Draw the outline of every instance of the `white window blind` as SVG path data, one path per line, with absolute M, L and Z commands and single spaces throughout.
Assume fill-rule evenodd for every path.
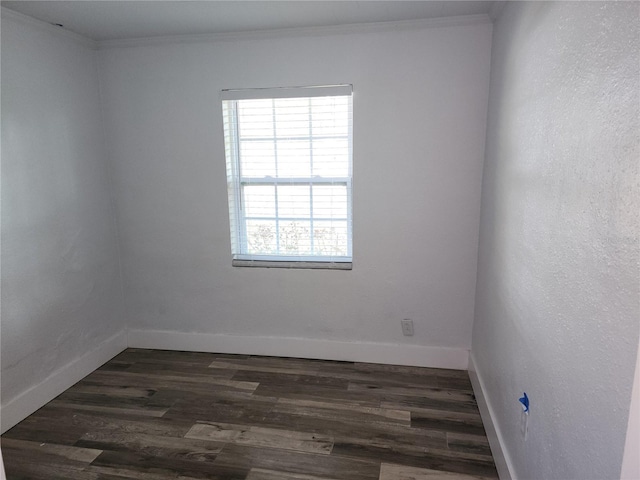
M 352 87 L 348 85 L 333 86 L 239 90 L 226 90 L 221 93 L 224 122 L 224 133 L 228 186 L 232 252 L 234 265 L 245 266 L 275 266 L 317 268 L 351 268 L 352 252 Z

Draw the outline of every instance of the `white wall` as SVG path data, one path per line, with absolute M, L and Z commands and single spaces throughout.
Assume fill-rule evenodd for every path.
M 416 27 L 371 32 L 271 35 L 215 41 L 133 45 L 103 50 L 101 68 L 110 154 L 115 170 L 115 185 L 129 325 L 134 329 L 217 334 L 275 338 L 275 353 L 288 354 L 287 346 L 278 347 L 278 338 L 287 337 L 333 341 L 387 343 L 449 347 L 464 353 L 470 346 L 474 301 L 480 192 L 488 92 L 491 26 L 486 20 L 469 25 L 434 28 Z M 219 90 L 227 88 L 315 85 L 349 83 L 354 85 L 354 266 L 350 272 L 231 268 L 225 170 Z M 401 337 L 400 319 L 411 318 L 415 321 L 415 337 Z M 185 348 L 178 336 L 164 338 L 168 347 Z M 132 338 L 148 347 L 144 331 Z
M 2 126 L 2 293 L 1 304 L 2 430 L 40 406 L 38 401 L 55 394 L 58 388 L 79 375 L 99 359 L 86 356 L 123 328 L 123 308 L 115 229 L 109 189 L 95 52 L 77 40 L 51 33 L 47 27 L 3 10 L 1 34 Z M 22 398 L 25 393 L 43 385 L 46 391 L 35 400 Z M 60 371 L 75 363 L 73 375 L 60 383 Z
M 561 2 L 508 2 L 494 29 L 486 160 L 484 173 L 476 306 L 472 354 L 507 455 L 518 479 L 614 479 L 620 476 L 639 334 L 639 230 L 640 198 L 638 186 L 640 75 L 640 17 L 637 3 Z M 518 398 L 525 390 L 531 399 L 531 411 L 527 441 L 521 436 Z

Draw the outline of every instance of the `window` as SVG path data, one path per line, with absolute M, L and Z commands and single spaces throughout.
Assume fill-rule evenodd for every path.
M 352 258 L 352 87 L 348 85 L 335 86 L 241 90 L 223 90 L 222 97 L 233 265 L 278 267 L 350 269 Z

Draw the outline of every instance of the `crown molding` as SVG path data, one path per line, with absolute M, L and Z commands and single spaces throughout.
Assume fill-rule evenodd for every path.
M 8 19 L 31 26 L 51 34 L 74 41 L 78 44 L 93 50 L 97 50 L 99 46 L 99 43 L 89 38 L 66 29 L 34 18 L 12 10 L 5 7 L 0 7 L 0 14 L 3 19 Z
M 407 30 L 412 30 L 485 24 L 491 24 L 493 17 L 486 14 L 457 16 L 412 20 L 340 25 L 335 26 L 303 27 L 280 29 L 222 33 L 174 35 L 99 41 L 94 40 L 66 29 L 34 18 L 12 10 L 6 7 L 0 7 L 1 17 L 26 24 L 55 35 L 72 40 L 92 50 L 170 44 L 193 43 L 210 43 L 245 40 L 255 40 L 317 36 L 345 35 Z M 491 13 L 496 9 L 496 5 L 504 3 L 496 0 Z
M 491 18 L 485 14 L 476 15 L 456 16 L 415 20 L 370 23 L 315 27 L 304 27 L 281 29 L 209 34 L 177 35 L 124 39 L 109 40 L 98 42 L 98 49 L 104 49 L 187 43 L 210 43 L 230 41 L 274 39 L 296 37 L 343 35 L 405 30 L 417 30 L 429 28 L 435 28 L 487 24 L 492 24 Z

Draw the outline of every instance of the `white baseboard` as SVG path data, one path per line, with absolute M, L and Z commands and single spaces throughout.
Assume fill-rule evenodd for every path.
M 0 431 L 3 433 L 30 415 L 70 387 L 121 352 L 127 347 L 127 338 L 125 332 L 121 331 L 103 342 L 98 346 L 77 359 L 59 368 L 43 381 L 18 395 L 1 406 Z
M 473 354 L 469 354 L 469 375 L 484 426 L 494 459 L 500 480 L 515 480 L 516 478 L 511 460 L 498 425 L 494 422 L 495 414 L 488 398 L 485 394 L 485 389 L 481 374 L 478 370 Z
M 222 353 L 229 353 L 289 357 L 363 362 L 464 370 L 468 367 L 469 352 L 465 349 L 382 343 L 350 342 L 286 337 L 268 337 L 189 333 L 169 331 L 129 330 L 128 335 L 128 347 L 141 348 Z

